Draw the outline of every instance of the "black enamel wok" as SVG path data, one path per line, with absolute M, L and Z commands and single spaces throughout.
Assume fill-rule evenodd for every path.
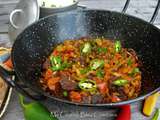
M 7 83 L 14 87 L 20 92 L 34 98 L 36 97 L 24 89 L 24 87 L 30 88 L 32 92 L 36 93 L 39 96 L 44 96 L 51 99 L 63 102 L 68 103 L 79 105 L 94 106 L 114 106 L 128 104 L 137 101 L 142 100 L 146 97 L 160 90 L 160 30 L 152 25 L 144 21 L 137 18 L 120 13 L 108 11 L 96 10 L 84 10 L 80 11 L 65 13 L 59 13 L 42 19 L 25 29 L 17 38 L 13 46 L 11 56 L 14 67 L 15 73 L 18 79 L 14 81 L 10 79 L 11 75 L 1 67 L 0 68 L 0 75 L 5 79 Z M 77 39 L 83 37 L 103 37 L 111 39 L 116 39 L 121 40 L 122 44 L 127 48 L 131 48 L 135 50 L 139 58 L 142 62 L 144 68 L 141 68 L 142 74 L 142 87 L 141 94 L 136 98 L 131 100 L 114 103 L 98 104 L 89 104 L 75 103 L 68 101 L 56 98 L 48 94 L 41 89 L 39 82 L 40 73 L 41 73 L 42 64 L 49 55 L 56 44 L 62 42 L 66 39 Z M 19 84 L 22 83 L 23 85 Z

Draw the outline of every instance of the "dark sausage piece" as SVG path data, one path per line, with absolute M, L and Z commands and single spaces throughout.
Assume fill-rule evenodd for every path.
M 92 80 L 95 76 L 94 74 L 90 73 L 87 77 L 87 78 Z
M 85 66 L 86 64 L 87 66 L 85 59 L 85 57 L 84 56 L 80 56 L 79 60 L 80 64 Z
M 91 96 L 82 96 L 82 103 L 86 104 L 90 104 L 91 102 Z
M 103 101 L 103 96 L 99 94 L 95 95 L 94 94 L 91 98 L 91 101 L 93 104 L 100 103 Z
M 44 70 L 49 68 L 50 64 L 50 60 L 49 59 L 45 59 L 47 60 L 43 63 L 43 68 Z
M 61 75 L 60 86 L 61 84 L 62 89 L 70 91 L 71 90 L 75 90 L 77 88 L 77 84 L 78 83 L 74 82 L 74 78 L 70 77 L 72 76 L 65 75 Z

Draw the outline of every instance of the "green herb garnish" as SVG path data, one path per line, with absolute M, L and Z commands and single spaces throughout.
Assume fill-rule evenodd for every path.
M 67 91 L 63 91 L 63 96 L 66 97 L 68 96 L 68 92 Z
M 103 48 L 99 47 L 98 49 L 98 53 L 106 53 L 107 52 L 107 48 Z
M 132 61 L 130 57 L 127 62 L 127 65 L 130 66 L 132 65 Z
M 51 70 L 56 71 L 61 70 L 65 70 L 63 69 L 67 68 L 71 66 L 71 64 L 67 63 L 67 61 L 62 62 L 62 60 L 60 56 L 53 56 L 53 54 L 50 58 L 51 66 Z
M 118 39 L 115 43 L 115 50 L 116 52 L 120 52 L 121 50 L 121 43 Z
M 138 69 L 137 67 L 133 69 L 132 72 L 129 73 L 130 76 L 134 76 L 135 74 L 140 72 L 139 67 Z
M 80 72 L 81 74 L 85 74 L 90 71 L 90 68 L 83 68 L 85 69 L 81 69 Z
M 84 44 L 82 51 L 82 53 L 87 53 L 91 52 L 91 44 L 88 42 Z
M 97 77 L 102 78 L 104 77 L 104 71 L 102 70 L 98 70 L 96 73 Z
M 90 66 L 92 70 L 97 70 L 95 69 L 100 68 L 104 67 L 104 62 L 105 61 L 96 59 L 92 61 L 91 60 L 91 65 Z
M 113 84 L 117 86 L 122 86 L 128 83 L 128 80 L 122 79 L 118 79 L 114 81 L 113 80 Z

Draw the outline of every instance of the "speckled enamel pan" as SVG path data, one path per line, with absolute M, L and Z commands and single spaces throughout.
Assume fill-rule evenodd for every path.
M 111 107 L 120 105 L 129 104 L 144 99 L 148 96 L 160 90 L 160 30 L 151 24 L 140 19 L 121 13 L 102 10 L 80 10 L 75 12 L 63 13 L 58 13 L 48 17 L 44 18 L 37 22 L 33 24 L 23 31 L 17 38 L 13 46 L 11 55 L 17 79 L 16 81 L 11 81 L 8 76 L 7 71 L 6 71 L 0 67 L 0 73 L 9 85 L 10 85 L 16 89 L 20 92 L 33 98 L 50 98 L 58 101 L 72 104 L 76 105 L 91 106 L 106 106 Z M 131 48 L 135 50 L 139 58 L 143 64 L 143 68 L 140 68 L 142 72 L 142 87 L 140 95 L 137 98 L 125 101 L 115 103 L 97 104 L 84 104 L 76 103 L 65 100 L 60 99 L 50 95 L 43 91 L 39 84 L 39 79 L 41 71 L 42 64 L 51 52 L 54 46 L 59 43 L 66 39 L 76 39 L 87 36 L 88 37 L 103 37 L 116 40 L 119 39 L 126 48 Z M 30 88 L 33 92 L 37 94 L 36 96 L 24 89 L 24 86 Z M 23 83 L 23 88 L 21 87 Z

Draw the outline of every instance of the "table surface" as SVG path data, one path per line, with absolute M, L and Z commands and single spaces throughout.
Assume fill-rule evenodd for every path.
M 88 107 L 86 108 L 60 103 L 55 102 L 48 100 L 43 103 L 53 112 L 58 116 L 60 120 L 110 120 L 114 120 L 114 119 L 117 115 L 117 109 L 101 108 L 94 108 Z M 0 0 L 0 46 L 11 46 L 7 32 L 8 32 L 9 14 L 14 8 L 19 0 Z M 147 21 L 149 21 L 154 11 L 155 7 L 157 3 L 157 0 L 131 0 L 131 2 L 127 11 L 127 14 L 130 14 L 138 17 L 143 19 Z M 85 5 L 89 8 L 103 9 L 117 11 L 121 11 L 125 3 L 125 0 L 80 0 L 80 5 Z M 19 104 L 17 93 L 18 92 L 14 91 L 13 92 L 6 114 L 3 116 L 2 120 L 24 120 L 22 110 Z M 132 111 L 132 120 L 149 120 L 152 118 L 150 117 L 145 117 L 142 113 L 142 107 L 143 101 L 139 102 L 136 102 L 131 105 Z M 160 28 L 160 11 L 159 13 L 156 20 L 153 24 Z M 156 104 L 156 108 L 160 106 L 160 98 Z

